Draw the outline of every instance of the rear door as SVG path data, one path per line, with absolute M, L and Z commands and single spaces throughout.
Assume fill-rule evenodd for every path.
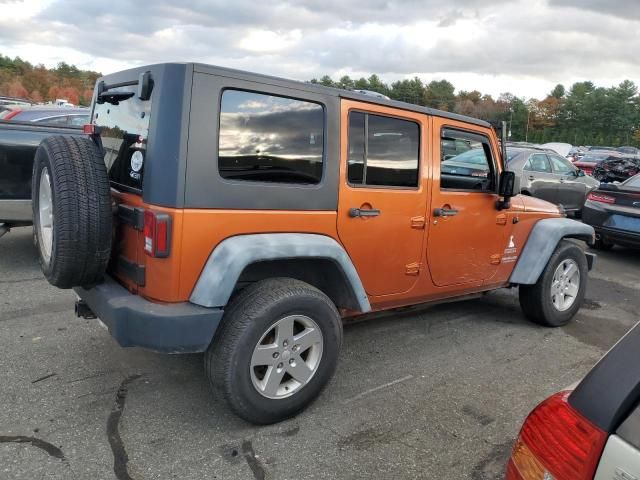
M 498 168 L 496 158 L 496 146 L 491 143 L 487 130 L 480 128 L 474 129 L 467 124 L 434 117 L 433 142 L 434 147 L 433 162 L 434 166 L 427 251 L 430 272 L 435 286 L 445 286 L 484 281 L 494 277 L 508 243 L 507 233 L 509 229 L 506 212 L 500 212 L 496 209 Z M 445 158 L 443 144 L 453 139 L 465 141 L 471 149 L 484 156 L 486 174 L 482 177 L 465 173 L 442 173 L 440 163 L 453 160 Z
M 111 183 L 114 198 L 118 204 L 118 221 L 114 230 L 114 238 L 110 268 L 121 280 L 134 290 L 145 285 L 144 266 L 146 259 L 141 225 L 142 217 L 142 189 L 147 157 L 146 153 L 149 131 L 149 123 L 152 100 L 141 100 L 136 94 L 138 85 L 126 85 L 109 89 L 109 93 L 120 94 L 127 98 L 95 104 L 92 114 L 92 122 L 100 127 L 100 135 L 104 152 L 104 159 Z
M 577 176 L 577 168 L 572 165 L 569 161 L 556 154 L 549 154 L 549 158 L 555 175 L 559 176 L 557 203 L 561 204 L 567 209 L 574 210 L 582 208 L 585 200 L 587 187 L 586 184 L 580 181 Z
M 408 292 L 415 284 L 422 267 L 420 263 L 425 221 L 427 193 L 420 178 L 425 174 L 420 167 L 425 150 L 425 133 L 427 129 L 427 116 L 385 107 L 344 100 L 341 107 L 341 170 L 337 227 L 340 239 L 356 267 L 369 296 L 384 296 Z
M 542 153 L 533 153 L 529 158 L 525 164 L 523 174 L 529 186 L 530 192 L 533 196 L 553 203 L 557 203 L 557 187 L 560 181 L 560 177 L 553 173 L 550 161 L 546 154 Z

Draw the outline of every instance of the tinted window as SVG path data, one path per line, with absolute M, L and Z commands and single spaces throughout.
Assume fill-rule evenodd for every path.
M 351 112 L 349 115 L 349 130 L 348 153 L 348 182 L 354 184 L 363 184 L 363 179 L 365 152 L 365 122 L 366 114 L 358 112 Z
M 414 122 L 395 118 L 357 112 L 351 112 L 349 116 L 348 177 L 349 183 L 382 186 L 417 187 L 418 183 L 420 136 L 420 126 Z
M 485 191 L 493 188 L 491 152 L 488 138 L 479 134 L 451 129 L 442 129 L 441 140 L 441 163 L 440 168 L 441 172 L 440 187 L 444 189 L 469 190 L 476 190 Z M 448 146 L 453 142 L 465 144 L 466 150 L 451 156 Z
M 144 164 L 150 160 L 146 158 L 146 150 L 149 131 L 149 122 L 152 100 L 140 100 L 136 94 L 137 85 L 109 89 L 109 93 L 114 92 L 134 92 L 133 96 L 119 101 L 117 105 L 106 102 L 95 104 L 93 122 L 101 127 L 100 134 L 105 153 L 104 159 L 111 181 L 116 184 L 138 190 L 142 189 L 144 170 Z M 132 168 L 132 156 L 137 151 L 141 152 L 143 161 L 142 165 L 136 160 Z
M 550 173 L 552 172 L 550 164 L 546 154 L 533 154 L 529 159 L 525 165 L 524 169 L 528 171 L 540 172 L 545 173 Z
M 550 159 L 552 163 L 554 172 L 560 174 L 567 174 L 572 172 L 576 169 L 565 159 L 556 155 L 549 155 Z
M 228 90 L 223 93 L 220 118 L 219 147 L 218 165 L 220 174 L 224 179 L 234 180 L 307 184 L 318 184 L 322 178 L 324 143 L 324 111 L 322 106 L 314 103 L 288 98 L 234 90 Z

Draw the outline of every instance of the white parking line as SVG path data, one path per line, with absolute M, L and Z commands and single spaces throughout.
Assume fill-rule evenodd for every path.
M 414 375 L 407 375 L 407 376 L 400 378 L 382 385 L 372 388 L 361 393 L 353 397 L 347 399 L 343 401 L 343 404 L 347 404 L 357 400 L 366 396 L 372 393 L 390 386 L 412 379 Z

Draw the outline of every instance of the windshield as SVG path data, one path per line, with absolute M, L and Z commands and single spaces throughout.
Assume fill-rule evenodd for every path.
M 132 97 L 112 103 L 95 103 L 92 122 L 101 127 L 100 135 L 105 152 L 104 158 L 111 182 L 117 186 L 124 187 L 138 191 L 142 190 L 142 185 L 151 107 L 151 100 L 142 101 L 134 93 Z M 109 89 L 108 93 L 125 92 L 137 92 L 137 85 Z
M 625 184 L 627 186 L 635 188 L 640 188 L 640 174 L 638 175 L 637 175 L 628 180 Z

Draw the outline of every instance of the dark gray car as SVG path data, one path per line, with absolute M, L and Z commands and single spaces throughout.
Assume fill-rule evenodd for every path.
M 527 148 L 507 148 L 507 156 L 509 169 L 513 171 L 520 177 L 521 193 L 543 199 L 555 204 L 561 204 L 567 211 L 578 212 L 582 209 L 587 196 L 591 191 L 599 186 L 599 181 L 586 175 L 567 160 L 554 152 L 546 150 Z

